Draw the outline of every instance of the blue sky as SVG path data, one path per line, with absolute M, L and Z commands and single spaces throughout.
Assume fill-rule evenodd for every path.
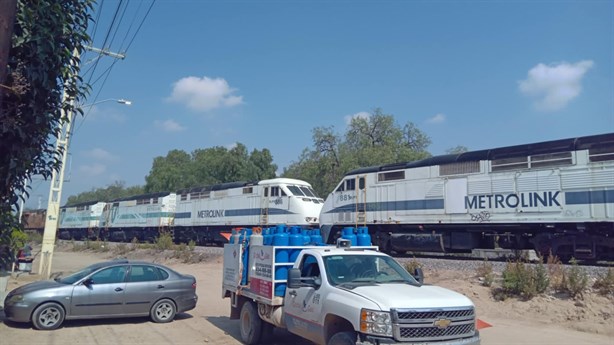
M 106 56 L 92 63 L 93 52 L 83 58 L 85 79 L 93 83 L 93 90 L 86 104 L 120 98 L 131 100 L 131 107 L 106 101 L 93 105 L 85 118 L 76 119 L 62 196 L 62 205 L 69 196 L 123 180 L 128 185 L 143 185 L 154 158 L 177 148 L 191 153 L 195 149 L 244 143 L 249 150 L 269 148 L 280 171 L 312 145 L 311 129 L 330 125 L 343 134 L 349 117 L 370 112 L 378 107 L 395 117 L 400 126 L 411 120 L 433 140 L 429 150 L 434 156 L 460 144 L 473 150 L 604 133 L 614 131 L 614 1 L 195 1 L 157 0 L 125 53 L 127 58 L 115 62 L 107 75 L 102 73 L 115 61 Z M 106 46 L 113 52 L 124 50 L 152 1 L 131 1 L 124 16 L 116 18 L 117 33 L 109 35 Z M 119 1 L 104 0 L 94 39 L 94 46 L 101 49 Z M 46 207 L 50 184 L 35 177 L 27 207 Z

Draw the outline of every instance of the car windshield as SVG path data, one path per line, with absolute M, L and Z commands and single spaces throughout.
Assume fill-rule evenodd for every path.
M 345 254 L 343 255 L 332 255 L 324 258 L 325 266 L 329 283 L 334 286 L 342 286 L 351 288 L 361 285 L 372 284 L 404 283 L 418 286 L 420 284 L 395 260 L 391 257 L 382 255 L 373 255 Z
M 93 265 L 89 266 L 79 271 L 65 277 L 60 278 L 56 278 L 55 280 L 60 283 L 70 285 L 68 284 L 73 284 L 78 281 L 85 277 L 91 273 L 97 270 L 101 267 L 98 263 Z

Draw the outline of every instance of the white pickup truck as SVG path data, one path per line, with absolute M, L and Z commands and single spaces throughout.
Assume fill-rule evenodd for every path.
M 480 344 L 479 333 L 476 329 L 476 318 L 474 304 L 465 296 L 444 288 L 422 284 L 422 272 L 416 272 L 417 279 L 412 276 L 393 258 L 378 251 L 376 247 L 349 247 L 349 241 L 340 241 L 337 246 L 319 246 L 295 247 L 260 245 L 226 244 L 224 250 L 222 298 L 229 297 L 231 302 L 231 319 L 240 319 L 240 330 L 242 341 L 247 345 L 268 343 L 275 327 L 285 328 L 290 332 L 317 344 L 336 345 L 377 344 L 466 345 Z M 289 252 L 291 260 L 279 259 L 288 257 Z

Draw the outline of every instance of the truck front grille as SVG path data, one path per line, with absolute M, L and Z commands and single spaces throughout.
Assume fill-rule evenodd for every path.
M 440 309 L 392 309 L 393 332 L 395 339 L 399 341 L 439 341 L 473 336 L 475 332 L 475 313 L 473 308 L 444 308 Z

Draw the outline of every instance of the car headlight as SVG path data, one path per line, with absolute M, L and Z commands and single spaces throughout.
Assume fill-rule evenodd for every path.
M 23 299 L 23 295 L 21 294 L 16 294 L 11 296 L 10 296 L 8 300 L 9 303 L 17 303 L 22 301 Z
M 361 332 L 375 335 L 386 336 L 392 336 L 392 326 L 391 317 L 389 312 L 384 312 L 365 309 L 361 309 L 360 328 Z

